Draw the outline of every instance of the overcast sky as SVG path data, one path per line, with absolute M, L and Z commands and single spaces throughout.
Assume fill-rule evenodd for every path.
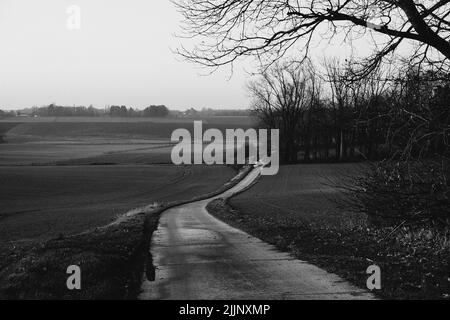
M 198 76 L 207 72 L 183 61 L 171 52 L 170 48 L 176 48 L 182 40 L 173 36 L 179 29 L 180 17 L 173 5 L 167 0 L 14 0 L 0 0 L 0 108 L 13 108 L 54 103 L 66 105 L 87 105 L 102 106 L 112 104 L 143 107 L 153 104 L 165 104 L 172 108 L 184 109 L 188 107 L 245 108 L 250 104 L 244 87 L 248 76 L 241 69 L 237 70 L 229 81 L 229 70 L 225 69 L 210 76 Z M 81 8 L 81 30 L 71 31 L 66 26 L 69 15 L 65 12 L 69 6 L 75 4 Z
M 164 104 L 173 109 L 200 108 L 206 107 L 219 108 L 249 108 L 249 100 L 244 85 L 251 79 L 243 65 L 250 71 L 247 61 L 235 66 L 233 75 L 230 80 L 230 70 L 226 68 L 206 77 L 206 71 L 180 59 L 170 49 L 176 49 L 185 40 L 173 36 L 180 31 L 180 16 L 170 0 L 0 0 L 0 108 L 4 109 L 46 105 L 52 103 L 63 105 L 80 105 L 101 107 L 114 104 L 140 108 L 153 104 Z M 334 48 L 325 43 L 312 49 L 311 53 L 316 58 L 326 53 L 345 56 L 352 52 L 339 42 Z M 76 4 L 81 10 L 81 30 L 71 30 L 67 28 L 68 8 Z M 369 47 L 363 45 L 356 48 L 363 50 Z

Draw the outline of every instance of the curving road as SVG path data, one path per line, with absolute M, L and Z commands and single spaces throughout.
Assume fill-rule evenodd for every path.
M 158 228 L 152 236 L 151 251 L 156 270 L 155 281 L 143 280 L 139 299 L 373 299 L 372 295 L 347 283 L 337 276 L 329 273 L 311 264 L 295 259 L 287 253 L 280 252 L 270 245 L 222 222 L 210 215 L 205 208 L 210 201 L 219 198 L 227 198 L 249 186 L 259 176 L 260 168 L 256 168 L 234 187 L 219 195 L 205 200 L 194 202 L 169 209 L 162 214 Z

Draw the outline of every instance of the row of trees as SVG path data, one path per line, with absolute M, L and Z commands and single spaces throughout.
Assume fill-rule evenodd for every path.
M 0 109 L 0 118 L 3 118 L 12 117 L 16 115 L 14 111 L 5 111 Z
M 102 112 L 98 109 L 97 109 L 92 106 L 87 107 L 81 106 L 65 107 L 67 106 L 59 106 L 55 104 L 51 104 L 43 107 L 36 107 L 32 108 L 31 113 L 32 116 L 40 116 L 44 117 L 49 116 L 90 116 L 88 117 L 96 116 L 100 116 Z
M 116 106 L 114 105 L 104 109 L 99 109 L 92 106 L 87 107 L 81 106 L 68 107 L 66 106 L 58 106 L 54 104 L 49 105 L 44 107 L 32 108 L 31 113 L 32 116 L 51 117 L 69 117 L 73 116 L 94 117 L 102 116 L 121 117 L 165 117 L 169 115 L 169 109 L 163 105 L 152 105 L 143 110 L 139 110 L 131 108 L 127 108 L 126 106 Z
M 446 144 L 450 133 L 450 88 L 448 80 L 449 75 L 438 72 L 423 72 L 407 65 L 394 73 L 388 70 L 374 72 L 369 76 L 356 80 L 350 76 L 353 71 L 350 63 L 341 64 L 336 60 L 329 60 L 324 63 L 320 72 L 309 62 L 299 67 L 294 64 L 276 65 L 262 73 L 260 79 L 251 83 L 249 89 L 253 98 L 253 111 L 260 119 L 263 127 L 280 129 L 280 150 L 282 160 L 287 163 L 294 163 L 300 160 L 306 161 L 323 160 L 381 159 L 387 157 L 398 157 L 439 154 L 447 154 Z
M 128 108 L 125 106 L 111 106 L 109 109 L 108 114 L 113 117 L 165 117 L 169 115 L 169 110 L 166 106 L 162 105 L 153 105 L 148 107 L 143 110 L 137 110 L 132 108 Z
M 109 116 L 112 117 L 165 117 L 169 116 L 176 117 L 200 117 L 227 116 L 249 116 L 251 112 L 247 109 L 217 109 L 205 108 L 197 110 L 198 109 L 191 108 L 185 111 L 170 110 L 164 105 L 152 105 L 142 110 L 131 108 L 125 106 L 113 105 L 103 109 L 95 108 L 92 106 L 87 107 L 81 106 L 76 106 L 72 107 L 68 106 L 59 106 L 55 104 L 51 104 L 43 107 L 38 107 L 17 111 L 4 111 L 0 110 L 0 117 L 13 117 L 19 114 L 34 116 L 49 117 L 70 117 L 74 116 L 91 117 Z
M 450 220 L 450 74 L 438 71 L 423 70 L 407 65 L 394 72 L 390 70 L 378 70 L 369 76 L 356 80 L 351 75 L 353 71 L 350 63 L 340 64 L 334 59 L 324 63 L 321 73 L 310 62 L 298 67 L 292 64 L 276 65 L 262 73 L 260 79 L 250 84 L 254 113 L 260 118 L 262 127 L 280 129 L 280 157 L 286 164 L 300 161 L 329 160 L 343 161 L 358 158 L 370 161 L 369 169 L 348 181 L 341 182 L 340 187 L 347 191 L 346 203 L 359 212 L 365 212 L 377 223 L 403 223 L 417 221 L 449 226 Z

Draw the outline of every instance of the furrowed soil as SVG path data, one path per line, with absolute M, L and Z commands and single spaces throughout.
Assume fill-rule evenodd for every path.
M 135 298 L 147 256 L 149 240 L 153 231 L 157 226 L 160 212 L 166 204 L 190 199 L 219 189 L 237 173 L 234 169 L 224 166 L 172 166 L 170 156 L 171 149 L 170 134 L 176 128 L 193 128 L 193 119 L 54 118 L 28 118 L 0 121 L 0 199 L 0 299 L 112 299 Z M 239 127 L 243 128 L 250 127 L 252 122 L 248 117 L 216 117 L 204 119 L 204 127 L 217 127 L 221 129 Z M 66 286 L 67 266 L 80 265 L 82 272 L 82 290 L 69 291 Z M 126 212 L 133 212 L 133 216 L 125 217 Z
M 0 167 L 0 193 L 2 197 L 0 211 L 0 241 L 14 241 L 26 239 L 45 239 L 73 234 L 108 223 L 132 209 L 155 203 L 163 203 L 178 200 L 184 200 L 218 189 L 235 174 L 234 170 L 225 166 L 122 165 L 121 165 L 97 165 L 93 166 L 34 166 Z
M 172 131 L 179 128 L 188 129 L 192 134 L 194 120 L 201 120 L 203 124 L 203 129 L 216 128 L 223 132 L 227 129 L 241 128 L 246 130 L 254 125 L 254 119 L 250 117 L 213 117 L 200 119 L 168 118 L 155 119 L 151 118 L 73 118 L 25 118 L 20 120 L 0 120 L 0 133 L 3 143 L 0 143 L 0 165 L 37 165 L 70 164 L 74 165 L 95 164 L 152 164 L 171 163 L 170 152 L 173 144 L 170 140 Z

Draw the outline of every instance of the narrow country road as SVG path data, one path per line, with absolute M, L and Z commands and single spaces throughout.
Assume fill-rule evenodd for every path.
M 260 168 L 255 168 L 236 186 L 217 196 L 204 200 L 194 202 L 169 209 L 162 214 L 159 226 L 152 239 L 151 252 L 156 270 L 155 281 L 143 280 L 139 299 L 372 299 L 372 295 L 347 283 L 337 276 L 329 273 L 311 264 L 295 259 L 287 253 L 280 252 L 270 245 L 222 222 L 210 215 L 206 210 L 206 205 L 212 200 L 218 198 L 226 198 L 250 185 L 259 176 Z

